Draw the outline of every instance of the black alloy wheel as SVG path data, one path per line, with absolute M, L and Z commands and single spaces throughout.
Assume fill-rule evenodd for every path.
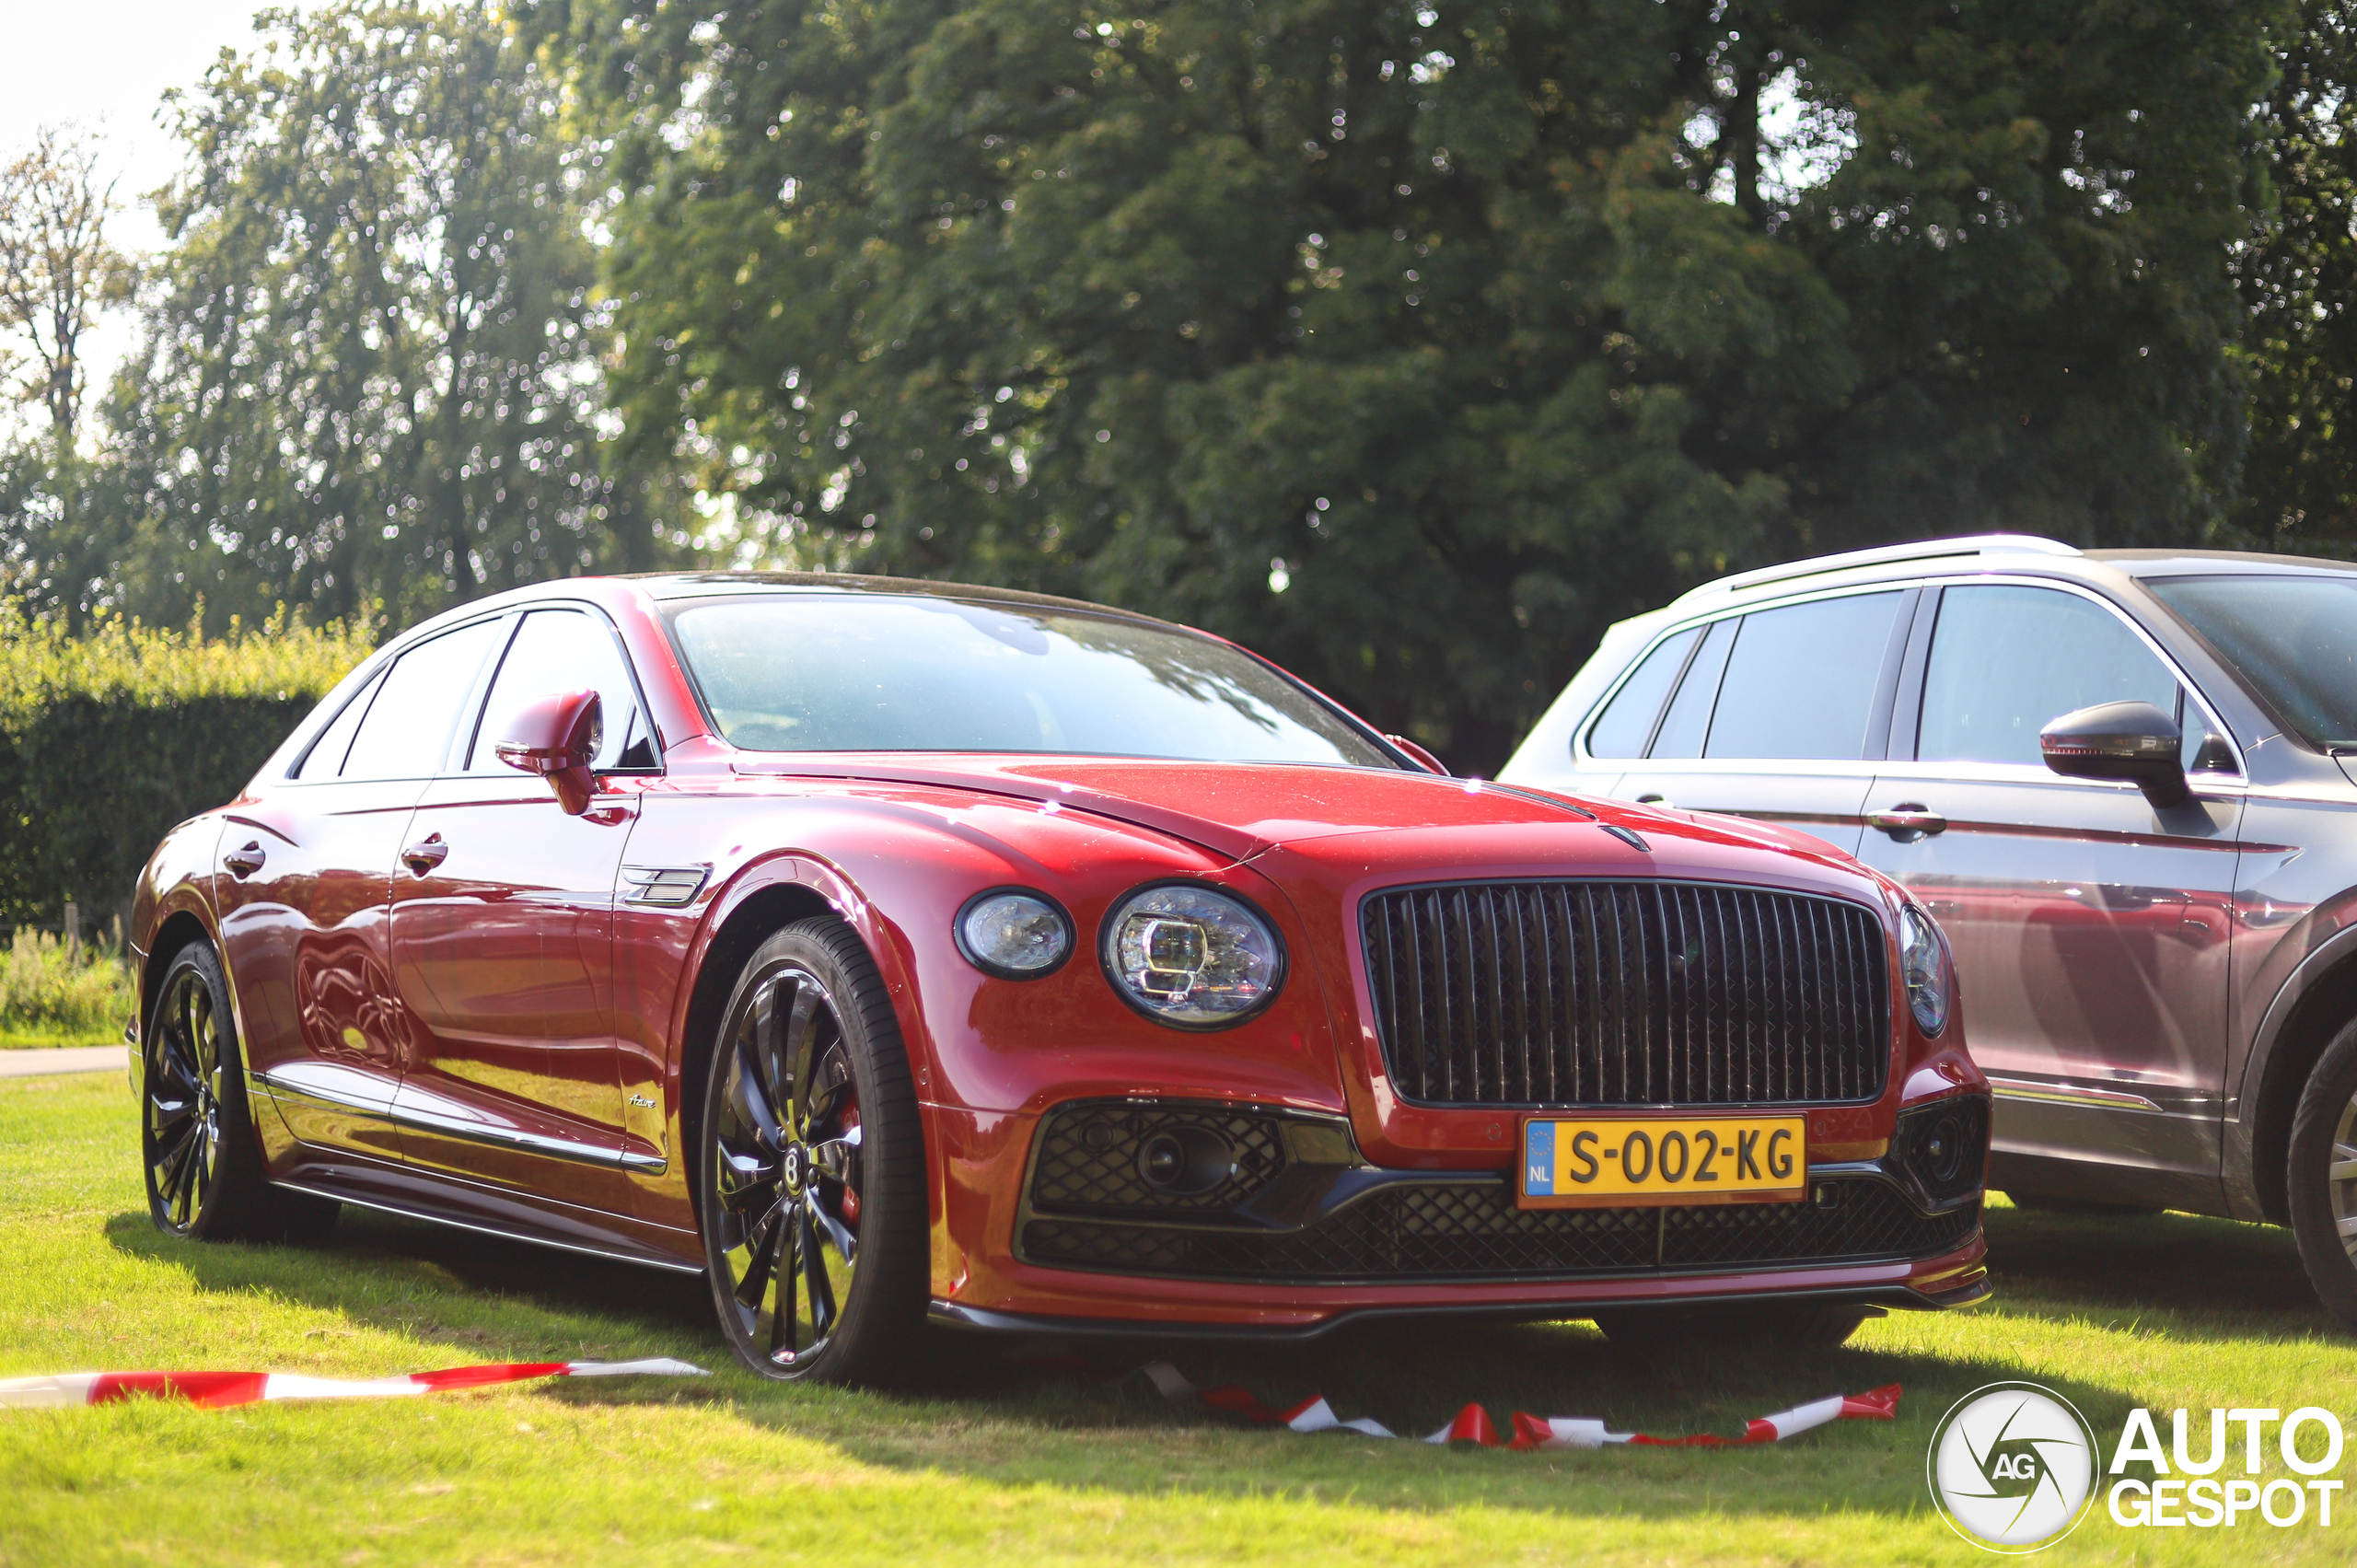
M 251 1116 L 226 986 L 216 954 L 200 941 L 180 949 L 167 968 L 143 1039 L 142 1146 L 151 1218 L 166 1234 L 200 1239 L 316 1237 L 332 1224 L 339 1207 L 334 1202 L 272 1188 Z
M 839 921 L 814 918 L 778 932 L 749 959 L 730 1003 L 707 1074 L 698 1196 L 709 1270 L 722 1328 L 740 1360 L 766 1376 L 828 1382 L 878 1382 L 906 1372 L 923 1325 L 926 1254 L 923 1151 L 913 1089 L 891 1004 L 858 937 Z
M 2294 1114 L 2287 1156 L 2287 1199 L 2292 1225 L 2307 1275 L 2320 1299 L 2347 1330 L 2357 1330 L 2357 1021 L 2337 1034 L 2312 1070 Z

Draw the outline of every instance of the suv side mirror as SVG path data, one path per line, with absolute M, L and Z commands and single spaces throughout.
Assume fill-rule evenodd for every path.
M 565 814 L 578 816 L 586 811 L 596 787 L 591 767 L 602 738 L 601 699 L 594 690 L 557 692 L 535 701 L 517 711 L 508 721 L 507 734 L 495 742 L 495 754 L 505 765 L 546 778 Z
M 2092 705 L 2057 717 L 2043 727 L 2039 741 L 2048 768 L 2069 777 L 2134 781 L 2156 809 L 2184 805 L 2191 799 L 2181 761 L 2181 732 L 2174 718 L 2153 704 L 2136 700 Z

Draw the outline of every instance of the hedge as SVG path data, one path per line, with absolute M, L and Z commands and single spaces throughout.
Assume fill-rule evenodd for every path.
M 293 726 L 372 646 L 366 631 L 342 623 L 318 629 L 281 616 L 258 628 L 233 622 L 226 636 L 214 638 L 116 620 L 80 638 L 0 601 L 0 922 L 56 925 L 69 899 L 100 921 L 128 910 L 134 877 L 164 832 L 191 815 L 233 797 Z

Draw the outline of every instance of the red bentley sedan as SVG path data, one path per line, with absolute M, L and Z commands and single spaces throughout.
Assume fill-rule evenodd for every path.
M 202 1238 L 318 1234 L 348 1202 L 710 1277 L 723 1331 L 746 1364 L 775 1377 L 868 1381 L 901 1368 L 929 1328 L 1309 1335 L 1357 1314 L 1456 1312 L 1596 1319 L 1617 1335 L 1715 1330 L 1835 1343 L 1877 1306 L 1941 1307 L 1981 1297 L 1989 1098 L 1965 1049 L 1945 939 L 1894 883 L 1793 830 L 1462 780 L 1226 641 L 1101 607 L 992 590 L 859 577 L 711 575 L 557 583 L 465 606 L 399 637 L 342 683 L 232 803 L 174 829 L 142 875 L 134 929 L 145 998 L 132 1060 L 155 1221 Z

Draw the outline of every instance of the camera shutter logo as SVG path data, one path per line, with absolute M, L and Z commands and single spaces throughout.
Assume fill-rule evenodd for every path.
M 2100 1470 L 2100 1455 L 2093 1430 L 2070 1402 L 2049 1389 L 2029 1383 L 2000 1383 L 1976 1389 L 1952 1407 L 1933 1432 L 1927 1458 L 1927 1474 L 1933 1497 L 1948 1524 L 1966 1539 L 1993 1552 L 2027 1553 L 2051 1545 L 2074 1528 L 2090 1508 Z

